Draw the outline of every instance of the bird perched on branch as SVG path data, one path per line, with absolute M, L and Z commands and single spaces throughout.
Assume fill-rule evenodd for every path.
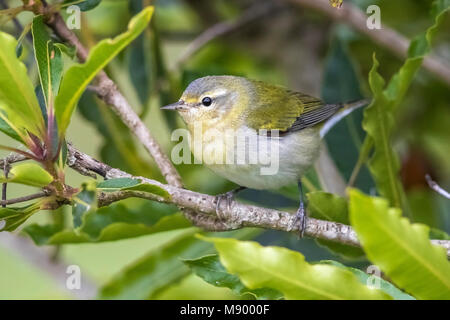
M 190 147 L 195 159 L 204 163 L 217 174 L 230 180 L 241 187 L 218 197 L 217 204 L 217 213 L 220 218 L 220 201 L 225 197 L 229 203 L 236 192 L 245 188 L 260 189 L 276 189 L 294 183 L 298 184 L 300 195 L 300 204 L 296 216 L 300 223 L 300 234 L 303 235 L 306 218 L 301 181 L 302 176 L 318 157 L 321 137 L 338 121 L 353 110 L 366 104 L 366 100 L 349 103 L 327 104 L 316 98 L 278 86 L 241 77 L 231 76 L 208 76 L 196 80 L 189 84 L 178 102 L 161 108 L 178 111 L 185 122 L 189 131 Z

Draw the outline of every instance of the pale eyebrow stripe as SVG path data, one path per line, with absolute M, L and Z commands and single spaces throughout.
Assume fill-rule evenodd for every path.
M 202 95 L 202 100 L 204 97 L 208 97 L 215 98 L 223 96 L 227 94 L 227 90 L 225 89 L 216 89 L 218 90 L 208 92 Z

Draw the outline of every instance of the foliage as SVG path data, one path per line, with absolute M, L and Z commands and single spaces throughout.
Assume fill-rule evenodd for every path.
M 311 217 L 324 220 L 337 222 L 349 225 L 348 208 L 347 200 L 343 198 L 333 194 L 318 191 L 316 192 L 311 192 L 307 194 L 309 212 Z M 357 258 L 362 256 L 365 254 L 361 249 L 338 243 L 330 241 L 318 239 L 317 242 L 332 251 L 347 258 Z
M 6 130 L 14 130 L 16 137 L 20 137 L 20 142 L 27 142 L 30 138 L 26 136 L 26 130 L 38 137 L 42 137 L 43 131 L 43 122 L 38 102 L 34 94 L 33 86 L 27 74 L 26 67 L 16 56 L 15 49 L 18 42 L 10 35 L 0 31 L 0 41 L 1 45 L 0 49 L 0 108 L 3 124 L 2 128 L 6 127 Z
M 385 82 L 381 75 L 377 71 L 379 64 L 374 54 L 373 59 L 373 66 L 369 74 L 369 83 L 374 96 L 371 105 L 365 110 L 363 124 L 364 129 L 367 131 L 368 137 L 374 143 L 374 152 L 369 163 L 369 167 L 375 180 L 379 193 L 390 201 L 390 203 L 400 208 L 405 206 L 404 202 L 405 198 L 404 192 L 398 177 L 399 165 L 397 156 L 390 145 L 390 139 L 394 125 L 394 113 L 404 97 L 413 79 L 423 60 L 424 56 L 430 49 L 433 37 L 446 12 L 450 9 L 450 4 L 445 0 L 439 0 L 434 2 L 432 15 L 435 22 L 424 34 L 419 36 L 411 42 L 408 53 L 408 58 L 400 69 L 392 78 L 384 90 Z
M 0 148 L 24 156 L 27 162 L 3 164 L 0 180 L 10 193 L 28 194 L 29 190 L 39 190 L 34 199 L 0 208 L 0 232 L 20 230 L 38 246 L 54 246 L 59 253 L 94 251 L 82 264 L 93 265 L 105 258 L 104 248 L 110 248 L 114 267 L 97 268 L 98 299 L 149 299 L 185 297 L 181 292 L 188 282 L 187 298 L 199 287 L 206 288 L 201 298 L 210 298 L 212 293 L 242 299 L 399 299 L 450 299 L 450 263 L 443 248 L 432 244 L 429 239 L 449 239 L 448 203 L 427 187 L 423 177 L 430 174 L 445 185 L 449 180 L 448 146 L 449 92 L 447 87 L 419 70 L 433 43 L 439 44 L 432 58 L 444 54 L 450 4 L 449 0 L 435 0 L 432 5 L 413 2 L 406 4 L 403 17 L 389 18 L 397 2 L 383 3 L 383 20 L 408 36 L 421 33 L 410 42 L 407 57 L 401 61 L 374 47 L 367 37 L 359 35 L 341 25 L 330 26 L 329 18 L 302 16 L 301 30 L 295 30 L 293 21 L 299 21 L 294 9 L 287 13 L 286 25 L 273 27 L 275 12 L 239 32 L 214 40 L 180 65 L 176 61 L 181 49 L 188 46 L 198 32 L 245 10 L 239 1 L 193 3 L 189 1 L 159 1 L 146 7 L 147 1 L 136 0 L 120 3 L 97 0 L 52 1 L 44 11 L 39 1 L 31 8 L 21 6 L 0 11 L 0 129 L 4 134 Z M 158 107 L 175 101 L 189 82 L 197 77 L 214 74 L 232 74 L 284 85 L 311 94 L 318 90 L 326 103 L 346 102 L 359 99 L 371 92 L 372 100 L 368 107 L 355 111 L 335 126 L 325 138 L 329 152 L 343 180 L 352 186 L 347 197 L 327 192 L 319 182 L 320 172 L 311 170 L 305 178 L 308 217 L 353 226 L 361 243 L 361 248 L 321 239 L 310 241 L 278 233 L 247 228 L 224 233 L 203 233 L 171 204 L 171 196 L 159 182 L 162 177 L 131 131 L 105 102 L 95 96 L 96 77 L 104 72 L 115 81 L 110 86 L 116 86 L 169 154 L 171 130 L 183 124 L 174 114 L 161 113 Z M 106 163 L 138 177 L 126 177 L 97 181 L 69 173 L 66 138 Z M 49 15 L 71 5 L 78 5 L 84 16 L 82 29 L 74 33 L 91 50 L 85 62 L 77 58 L 77 51 L 50 27 Z M 229 190 L 231 185 L 200 166 L 179 165 L 187 189 L 213 194 Z M 292 206 L 298 196 L 292 185 L 276 193 L 244 191 L 240 196 L 246 201 L 283 210 Z M 102 206 L 100 196 L 120 194 L 147 196 L 155 201 L 132 198 Z M 382 278 L 362 271 L 369 262 L 386 275 Z M 123 27 L 121 21 L 129 21 L 127 30 L 119 34 L 115 31 Z M 343 1 L 328 1 L 335 11 Z M 33 11 L 29 19 L 19 14 L 25 10 Z M 413 153 L 416 149 L 425 154 L 423 161 Z M 407 16 L 418 21 L 415 25 L 403 20 Z M 317 75 L 324 71 L 320 89 Z M 14 31 L 16 25 L 23 25 L 22 30 Z
M 279 247 L 263 247 L 255 242 L 245 242 L 234 239 L 214 238 L 202 238 L 214 244 L 219 254 L 222 263 L 229 272 L 237 274 L 245 286 L 251 289 L 266 287 L 281 291 L 286 299 L 329 299 L 333 300 L 354 299 L 390 299 L 390 296 L 378 290 L 370 289 L 361 284 L 351 272 L 331 265 L 319 264 L 312 265 L 306 262 L 303 255 L 298 252 Z
M 402 218 L 399 209 L 389 208 L 385 199 L 367 197 L 356 190 L 350 190 L 350 218 L 369 259 L 378 266 L 399 286 L 416 297 L 422 299 L 450 299 L 450 263 L 447 259 L 445 249 L 431 244 L 428 237 L 429 229 L 426 225 L 410 224 L 406 218 Z
M 369 280 L 373 282 L 372 286 L 379 284 L 381 290 L 389 295 L 396 300 L 414 300 L 413 297 L 405 293 L 399 289 L 389 282 L 378 276 L 374 275 L 370 275 L 357 268 L 348 267 L 336 261 L 330 260 L 319 261 L 322 263 L 329 264 L 346 269 L 350 271 L 357 276 L 360 282 L 364 284 L 368 284 Z
M 249 295 L 257 299 L 265 300 L 270 299 L 278 300 L 284 296 L 281 293 L 273 289 L 261 288 L 252 290 L 245 287 L 236 275 L 229 274 L 221 263 L 217 254 L 208 255 L 195 259 L 187 259 L 183 261 L 195 274 L 210 284 L 221 287 L 226 287 L 232 290 L 236 295 Z
M 100 42 L 92 49 L 88 58 L 85 64 L 72 66 L 66 73 L 61 85 L 60 91 L 55 101 L 55 113 L 57 121 L 59 124 L 60 136 L 64 134 L 76 105 L 84 90 L 98 72 L 134 39 L 141 33 L 149 22 L 153 12 L 153 7 L 147 7 L 133 19 L 129 22 L 128 31 L 124 33 L 112 40 L 108 39 Z
M 211 244 L 195 239 L 194 234 L 199 230 L 195 228 L 185 228 L 167 243 L 156 250 L 152 250 L 146 255 L 126 268 L 126 270 L 108 283 L 101 290 L 100 297 L 110 299 L 142 299 L 154 297 L 165 289 L 189 275 L 189 268 L 183 263 L 181 259 L 190 259 L 214 252 Z M 247 238 L 253 236 L 259 232 L 253 230 L 240 230 L 242 231 L 231 232 L 228 236 L 239 238 Z

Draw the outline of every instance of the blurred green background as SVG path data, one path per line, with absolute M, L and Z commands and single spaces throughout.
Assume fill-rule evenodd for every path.
M 176 100 L 190 81 L 201 76 L 219 74 L 239 75 L 278 84 L 322 98 L 328 102 L 348 101 L 369 95 L 367 75 L 372 65 L 372 55 L 375 51 L 380 64 L 380 73 L 388 79 L 403 63 L 388 50 L 378 46 L 369 39 L 317 12 L 278 1 L 274 5 L 270 1 L 246 0 L 171 0 L 143 1 L 104 0 L 94 9 L 82 14 L 81 29 L 76 32 L 89 48 L 103 38 L 114 36 L 125 30 L 129 19 L 148 2 L 157 7 L 150 27 L 107 67 L 107 71 L 169 155 L 173 144 L 170 140 L 171 130 L 184 125 L 176 115 L 160 112 L 159 107 Z M 402 161 L 401 175 L 410 203 L 413 220 L 450 232 L 449 202 L 427 188 L 424 176 L 427 172 L 444 187 L 450 185 L 450 127 L 450 91 L 447 85 L 428 72 L 421 69 L 397 115 L 394 145 Z M 111 111 L 88 91 L 82 99 L 66 136 L 77 148 L 113 166 L 135 174 L 162 180 L 152 160 Z M 71 245 L 65 245 L 60 248 L 59 258 L 69 264 L 80 265 L 83 277 L 89 278 L 98 288 L 120 276 L 123 270 L 142 257 L 163 247 L 186 231 L 180 230 L 113 242 Z M 0 243 L 0 299 L 26 299 L 73 298 L 72 294 L 53 281 L 47 273 L 34 267 L 27 259 Z M 431 1 L 345 0 L 365 9 L 369 4 L 377 4 L 381 9 L 382 22 L 410 39 L 432 24 L 430 16 Z M 326 138 L 327 148 L 344 178 L 348 179 L 355 164 L 364 134 L 361 128 L 362 111 L 358 111 L 337 125 Z M 193 275 L 184 275 L 169 282 L 148 297 L 155 299 L 218 299 L 237 298 L 229 290 L 213 287 Z M 269 3 L 271 10 L 254 21 L 209 43 L 184 63 L 178 65 L 178 59 L 193 39 L 203 31 L 222 21 L 232 21 L 256 8 Z M 254 239 L 266 245 L 279 245 L 302 251 L 308 261 L 332 258 L 343 261 L 344 257 L 338 257 L 311 239 L 299 239 L 295 236 L 273 231 L 261 231 Z M 187 188 L 215 195 L 230 190 L 235 186 L 200 165 L 178 166 Z M 277 193 L 246 191 L 239 195 L 240 200 L 294 211 L 297 205 L 297 189 L 293 186 Z M 450 61 L 450 21 L 447 17 L 434 45 L 433 53 L 446 61 Z M 37 82 L 37 72 L 30 43 L 25 40 L 23 56 L 32 78 Z M 374 186 L 367 169 L 363 168 L 355 185 L 367 192 L 374 192 Z M 9 184 L 8 198 L 31 193 L 33 189 Z M 50 213 L 39 212 L 25 224 L 51 222 L 54 218 Z M 87 179 L 68 169 L 66 181 L 73 186 L 78 186 Z M 131 208 L 147 208 L 144 200 L 130 199 L 123 202 Z M 19 33 L 12 22 L 2 24 L 0 28 L 18 37 Z M 363 268 L 370 263 L 362 258 L 351 260 L 347 264 Z M 29 24 L 32 14 L 24 13 L 17 17 L 21 25 Z M 0 144 L 16 146 L 16 142 L 1 134 Z M 316 187 L 321 188 L 312 169 L 308 177 Z M 68 226 L 72 224 L 69 209 L 62 213 Z M 21 1 L 1 1 L 12 8 Z M 2 150 L 1 157 L 8 154 Z

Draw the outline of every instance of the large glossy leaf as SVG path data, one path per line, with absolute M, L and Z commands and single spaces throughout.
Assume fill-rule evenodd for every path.
M 174 209 L 160 204 L 147 201 L 142 201 L 142 205 L 132 208 L 119 202 L 110 206 L 88 211 L 84 214 L 82 224 L 79 228 L 73 229 L 68 228 L 61 231 L 58 226 L 50 225 L 41 225 L 33 224 L 23 229 L 33 240 L 37 245 L 95 242 L 113 241 L 117 240 L 137 237 L 154 233 L 187 228 L 191 226 L 190 222 L 178 213 L 174 214 Z
M 229 273 L 227 271 L 221 263 L 217 254 L 214 254 L 195 259 L 187 259 L 183 261 L 194 273 L 208 283 L 218 287 L 225 287 L 230 289 L 237 295 L 249 295 L 254 298 L 264 300 L 275 300 L 282 299 L 283 295 L 279 292 L 273 289 L 265 288 L 256 289 L 252 290 L 245 287 L 237 276 Z
M 346 266 L 336 261 L 330 260 L 323 260 L 318 263 L 324 263 L 329 264 L 346 269 L 352 272 L 359 280 L 363 284 L 368 284 L 369 280 L 373 285 L 379 284 L 381 290 L 388 294 L 396 300 L 415 300 L 413 297 L 405 293 L 395 286 L 382 278 L 372 274 L 368 274 L 359 269 L 351 267 Z
M 14 166 L 11 170 L 7 179 L 2 173 L 0 177 L 0 182 L 12 182 L 27 185 L 38 187 L 42 187 L 46 186 L 53 181 L 53 177 L 49 173 L 36 163 L 22 163 Z
M 46 103 L 47 108 L 49 108 L 49 102 L 53 103 L 54 98 L 58 92 L 62 74 L 63 67 L 63 63 L 60 49 L 58 47 L 54 46 L 46 29 L 43 16 L 39 15 L 34 18 L 32 24 L 33 44 L 36 62 L 38 67 L 41 85 Z
M 107 39 L 100 42 L 92 49 L 87 60 L 84 64 L 78 64 L 71 67 L 66 73 L 61 83 L 60 91 L 55 101 L 55 109 L 60 135 L 64 134 L 70 121 L 71 116 L 75 108 L 77 103 L 86 87 L 100 70 L 145 29 L 153 13 L 153 7 L 147 7 L 130 21 L 127 31 L 113 39 Z
M 16 56 L 15 50 L 17 42 L 12 36 L 4 32 L 0 32 L 0 107 L 2 114 L 6 114 L 6 118 L 16 127 L 20 128 L 24 128 L 39 137 L 41 137 L 44 130 L 44 125 L 37 99 L 34 93 L 33 85 L 28 77 L 26 67 Z
M 363 247 L 369 259 L 381 269 L 398 286 L 419 299 L 450 299 L 450 263 L 447 259 L 446 252 L 443 247 L 432 245 L 429 239 L 429 227 L 421 224 L 411 224 L 406 218 L 402 218 L 400 210 L 395 208 L 389 208 L 388 203 L 385 199 L 367 196 L 354 189 L 350 193 L 350 220 L 357 233 Z
M 255 242 L 218 238 L 202 238 L 214 244 L 219 254 L 221 262 L 229 272 L 238 276 L 245 286 L 251 289 L 266 287 L 280 291 L 286 299 L 327 299 L 336 300 L 359 299 L 392 299 L 389 295 L 375 289 L 371 289 L 361 284 L 351 272 L 334 266 L 319 264 L 312 265 L 305 261 L 304 256 L 298 252 L 280 247 L 263 247 Z
M 193 236 L 199 230 L 196 228 L 189 228 L 179 234 L 162 246 L 150 251 L 150 252 L 129 266 L 114 279 L 104 286 L 101 290 L 100 297 L 107 299 L 150 299 L 154 298 L 165 289 L 169 288 L 191 273 L 190 269 L 183 263 L 182 259 L 191 259 L 213 253 L 214 251 L 213 246 L 209 243 L 197 239 Z M 253 237 L 261 231 L 253 229 L 244 229 L 226 233 L 221 233 L 221 236 L 232 237 L 246 239 Z
M 311 192 L 307 194 L 308 202 L 308 212 L 311 217 L 324 220 L 337 222 L 349 225 L 347 200 L 339 196 L 333 194 L 320 191 L 315 192 Z M 364 256 L 364 252 L 359 248 L 349 246 L 335 242 L 320 239 L 316 241 L 321 245 L 326 247 L 333 252 L 348 258 L 355 258 Z

